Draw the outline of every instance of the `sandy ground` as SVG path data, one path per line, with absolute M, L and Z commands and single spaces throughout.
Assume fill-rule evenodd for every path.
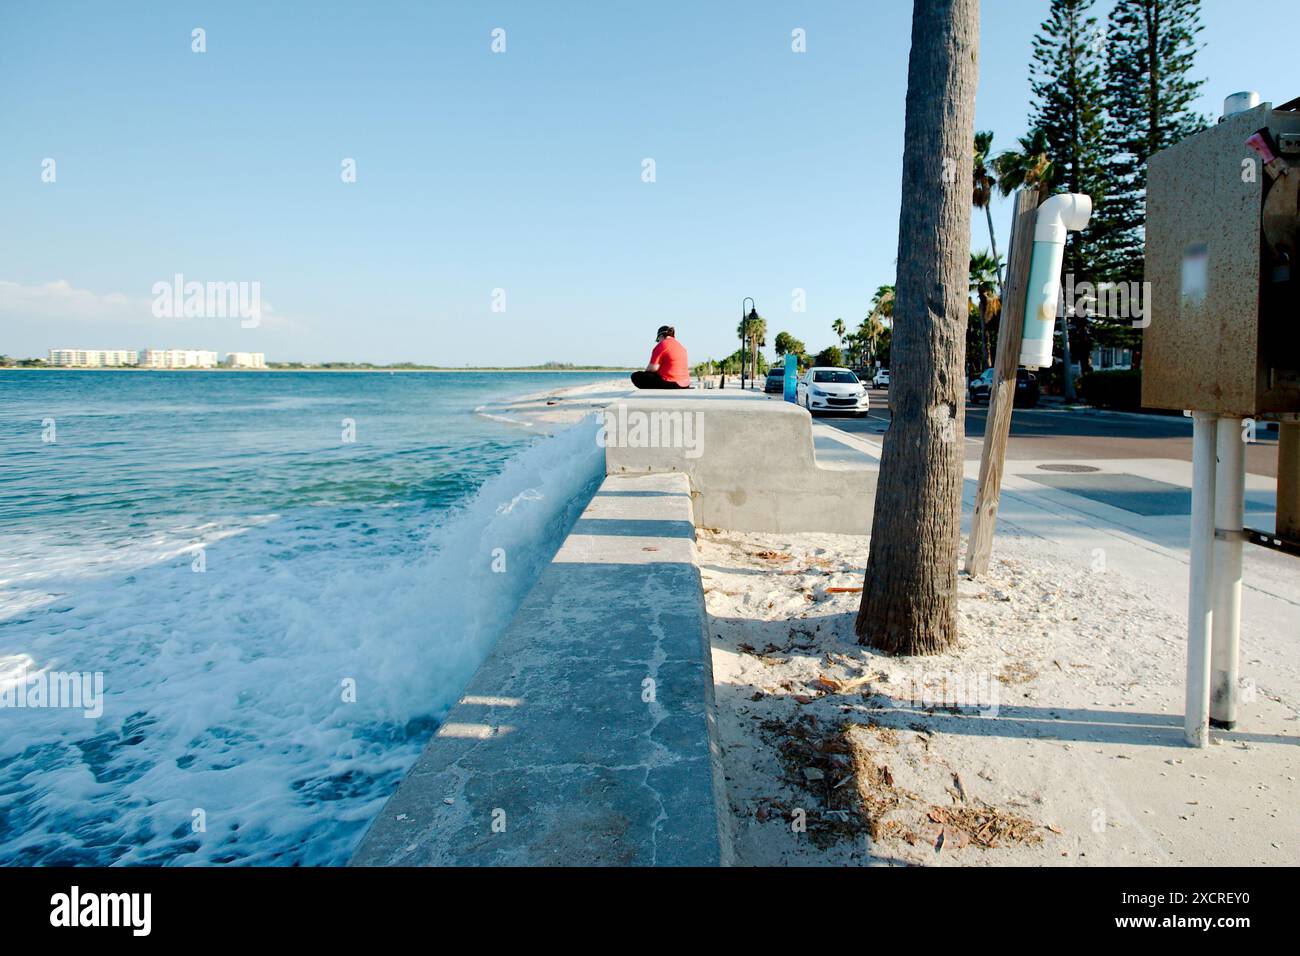
M 527 395 L 507 402 L 484 405 L 475 410 L 478 414 L 521 427 L 537 429 L 546 432 L 574 423 L 621 396 L 633 388 L 626 375 L 584 385 L 559 388 Z
M 1001 522 L 989 575 L 960 583 L 961 644 L 950 654 L 923 658 L 888 657 L 858 645 L 852 629 L 860 598 L 861 584 L 869 539 L 835 534 L 750 534 L 700 529 L 697 546 L 710 622 L 719 721 L 738 863 L 757 865 L 1296 865 L 1300 860 L 1300 676 L 1277 636 L 1285 621 L 1243 620 L 1242 672 L 1263 675 L 1243 690 L 1241 726 L 1202 751 L 1182 744 L 1186 588 L 1183 580 L 1165 583 L 1170 556 L 1104 539 L 1111 569 L 1092 567 L 1095 527 L 1084 541 L 1061 530 L 1058 538 Z M 630 390 L 624 377 L 557 389 L 478 409 L 513 424 L 548 433 L 580 419 Z M 1252 611 L 1289 614 L 1294 608 L 1288 574 L 1283 590 Z
M 960 583 L 961 645 L 951 654 L 922 658 L 888 657 L 858 645 L 852 631 L 861 594 L 836 588 L 861 588 L 868 540 L 859 536 L 748 534 L 701 529 L 697 543 L 711 631 L 719 721 L 739 863 L 757 865 L 907 865 L 1296 864 L 1300 859 L 1298 714 L 1300 693 L 1291 685 L 1246 690 L 1241 727 L 1202 751 L 1182 745 L 1185 616 L 1164 593 L 1081 562 L 1040 538 L 999 533 L 989 576 Z

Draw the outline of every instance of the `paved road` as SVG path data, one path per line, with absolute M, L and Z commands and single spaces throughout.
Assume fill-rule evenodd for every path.
M 1066 411 L 1048 406 L 1014 410 L 1008 458 L 1020 460 L 1162 458 L 1191 461 L 1191 419 L 1184 417 L 1085 411 Z M 836 415 L 818 416 L 819 421 L 848 432 L 870 436 L 881 435 L 887 430 L 890 418 L 887 389 L 871 389 L 871 413 L 864 419 Z M 1255 442 L 1247 447 L 1247 471 L 1256 475 L 1276 476 L 1277 432 L 1259 428 Z M 987 414 L 986 406 L 966 407 L 966 459 L 979 459 Z

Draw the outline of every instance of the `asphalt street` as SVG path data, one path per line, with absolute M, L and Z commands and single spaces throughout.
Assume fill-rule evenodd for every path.
M 1192 419 L 1181 415 L 1141 414 L 1092 410 L 1069 410 L 1044 404 L 1036 408 L 1016 408 L 1012 417 L 1011 437 L 1007 453 L 1008 459 L 1039 460 L 1059 458 L 1063 460 L 1145 458 L 1166 458 L 1191 462 Z M 871 390 L 871 412 L 864 418 L 819 413 L 816 420 L 848 432 L 871 437 L 884 435 L 891 419 L 887 389 Z M 1261 426 L 1247 449 L 1247 472 L 1258 475 L 1276 476 L 1277 433 Z M 988 407 L 967 405 L 965 417 L 966 458 L 979 459 Z

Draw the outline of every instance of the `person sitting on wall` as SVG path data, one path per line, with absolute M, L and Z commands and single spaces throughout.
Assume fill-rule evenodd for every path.
M 659 328 L 649 363 L 645 370 L 632 373 L 631 380 L 634 386 L 641 389 L 681 389 L 690 387 L 690 377 L 687 352 L 675 337 L 675 328 L 666 325 Z

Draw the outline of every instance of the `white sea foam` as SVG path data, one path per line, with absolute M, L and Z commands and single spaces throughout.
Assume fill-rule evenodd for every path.
M 490 411 L 487 404 L 477 406 L 474 410 L 475 414 L 485 419 L 516 426 L 530 428 L 534 427 L 534 423 L 520 418 L 501 414 L 495 411 Z
M 0 862 L 341 863 L 510 618 L 599 479 L 602 457 L 590 422 L 529 447 L 431 531 L 402 524 L 429 520 L 429 509 L 310 509 L 212 526 L 204 535 L 206 570 L 194 571 L 191 533 L 145 541 L 114 559 L 58 561 L 8 586 L 25 596 L 0 633 L 0 655 L 31 670 L 104 672 L 104 715 L 95 721 L 65 710 L 0 710 Z

